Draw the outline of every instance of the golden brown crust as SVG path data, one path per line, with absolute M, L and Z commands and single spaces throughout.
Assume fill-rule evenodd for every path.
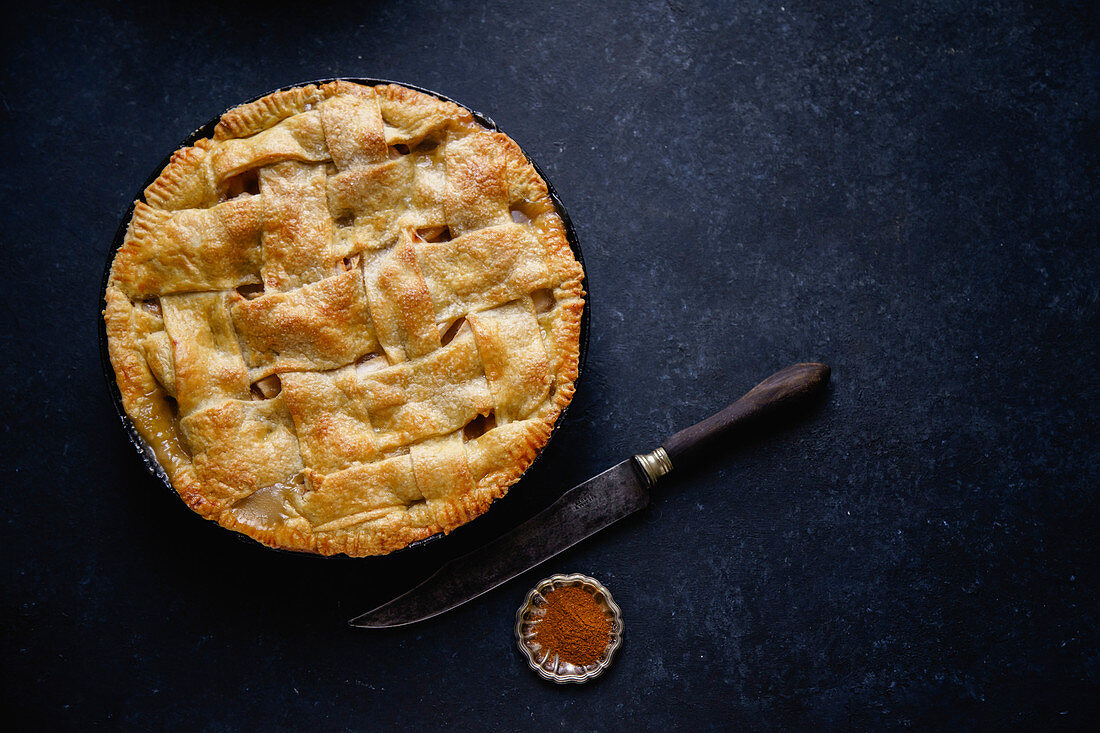
M 233 108 L 224 114 L 215 129 L 213 138 L 215 142 L 236 138 L 243 138 L 251 136 L 270 128 L 288 117 L 308 110 L 311 106 L 319 103 L 331 94 L 326 87 L 308 85 L 273 93 L 253 102 Z
M 204 207 L 213 196 L 214 190 L 205 166 L 212 143 L 207 139 L 201 139 L 193 146 L 181 149 L 174 153 L 168 165 L 162 172 L 144 191 L 145 202 L 152 207 L 164 210 L 175 210 Z
M 119 249 L 112 269 L 113 281 L 132 298 L 143 298 L 167 293 L 234 288 L 244 284 L 259 282 L 261 213 L 257 196 L 243 196 L 209 208 L 166 211 L 137 202 L 123 244 Z
M 343 81 L 282 91 L 225 113 L 211 138 L 177 152 L 140 201 L 111 270 L 105 313 L 109 349 L 124 407 L 185 502 L 201 515 L 271 546 L 326 554 L 381 555 L 458 526 L 481 514 L 518 479 L 538 454 L 575 389 L 584 298 L 581 272 L 544 183 L 513 140 L 478 128 L 467 109 L 394 84 L 370 88 Z
M 441 100 L 399 85 L 381 85 L 374 87 L 385 126 L 384 128 L 388 144 L 393 145 L 399 144 L 418 145 L 428 138 L 440 139 L 449 132 L 461 133 L 480 129 L 469 111 L 453 103 Z
M 376 349 L 377 342 L 360 275 L 357 271 L 347 271 L 287 292 L 274 292 L 249 300 L 235 293 L 231 297 L 232 318 L 250 366 L 258 368 L 274 365 L 273 372 L 339 368 Z

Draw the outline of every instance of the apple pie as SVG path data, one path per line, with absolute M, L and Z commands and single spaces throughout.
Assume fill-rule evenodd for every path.
M 482 513 L 514 484 L 542 448 L 575 389 L 584 298 L 583 276 L 545 182 L 513 140 L 483 126 L 463 107 L 399 85 L 366 86 L 338 81 L 277 92 L 223 114 L 211 137 L 179 150 L 139 200 L 110 270 L 104 312 L 108 346 L 124 409 L 182 499 L 198 514 L 270 546 L 324 554 L 378 555 L 457 527 Z

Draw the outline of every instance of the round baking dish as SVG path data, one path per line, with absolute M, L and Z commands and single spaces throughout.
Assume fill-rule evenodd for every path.
M 123 214 L 108 251 L 99 292 L 100 314 L 97 320 L 101 361 L 109 393 L 129 442 L 134 446 L 151 475 L 178 499 L 181 507 L 190 511 L 179 497 L 165 471 L 156 458 L 153 450 L 139 434 L 125 411 L 109 357 L 106 327 L 101 313 L 106 305 L 106 293 L 112 264 L 117 251 L 123 243 L 128 225 L 134 213 L 132 202 Z M 528 160 L 546 183 L 553 204 L 563 223 L 569 245 L 584 274 L 582 281 L 586 293 L 581 320 L 577 379 L 574 384 L 579 384 L 586 362 L 590 323 L 590 296 L 586 270 L 578 238 L 568 213 L 552 183 L 535 161 L 524 153 Z M 265 92 L 230 106 L 226 110 L 251 102 L 273 93 L 311 84 L 321 84 L 341 80 L 369 86 L 397 84 L 457 105 L 469 110 L 478 123 L 490 130 L 504 132 L 489 116 L 440 93 L 403 82 L 372 78 L 348 77 L 329 77 L 295 83 Z M 174 150 L 193 145 L 196 141 L 212 135 L 223 114 L 219 114 L 188 135 Z M 215 524 L 218 529 L 250 544 L 277 551 L 322 558 L 335 557 L 266 546 L 242 534 Z M 141 200 L 145 190 L 168 164 L 171 158 L 170 152 L 142 184 L 133 197 L 134 201 Z M 442 532 L 414 542 L 390 554 L 400 553 L 434 544 L 444 537 Z M 569 409 L 568 404 L 558 416 L 550 437 L 527 470 L 538 463 Z M 522 477 L 508 491 L 513 491 L 524 482 Z

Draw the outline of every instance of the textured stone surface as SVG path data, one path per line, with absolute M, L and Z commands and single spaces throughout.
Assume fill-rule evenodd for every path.
M 460 3 L 377 3 L 291 12 L 200 2 L 178 7 L 34 3 L 5 21 L 0 46 L 0 202 L 5 210 L 2 371 L 4 540 L 0 649 L 7 714 L 54 727 L 99 723 L 136 728 L 243 729 L 457 724 L 586 728 L 675 725 L 812 728 L 1083 724 L 1100 712 L 1096 557 L 1098 373 L 1097 12 L 1090 3 L 780 3 Z M 234 103 L 284 84 L 333 75 L 388 77 L 436 89 L 490 115 L 542 165 L 569 207 L 584 246 L 594 307 L 587 369 L 573 409 L 539 467 L 485 518 L 438 544 L 383 560 L 326 560 L 273 553 L 226 536 L 184 510 L 146 474 L 119 428 L 102 379 L 96 340 L 97 288 L 117 221 L 144 179 L 190 130 Z M 660 490 L 651 509 L 490 595 L 426 624 L 384 633 L 353 632 L 343 622 L 429 573 L 450 554 L 478 544 L 548 502 L 561 490 L 715 410 L 782 365 L 812 358 L 834 366 L 831 399 L 800 424 L 743 447 Z M 624 610 L 627 640 L 612 671 L 586 688 L 551 688 L 525 669 L 510 637 L 514 611 L 532 582 L 553 572 L 586 572 L 607 584 Z

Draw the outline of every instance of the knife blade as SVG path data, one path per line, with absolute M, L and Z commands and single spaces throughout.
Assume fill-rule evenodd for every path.
M 618 520 L 649 505 L 649 489 L 633 465 L 633 459 L 628 459 L 569 490 L 550 506 L 514 529 L 480 548 L 447 563 L 422 583 L 398 598 L 350 621 L 351 625 L 364 628 L 376 628 L 398 626 L 426 619 L 444 612 L 481 595 L 574 545 Z
M 829 380 L 829 367 L 823 364 L 809 363 L 793 365 L 769 377 L 722 411 L 693 426 L 676 433 L 651 453 L 636 455 L 570 489 L 547 508 L 509 532 L 479 548 L 444 564 L 439 570 L 405 594 L 349 621 L 350 625 L 360 628 L 386 628 L 406 625 L 437 616 L 494 589 L 648 505 L 651 487 L 673 470 L 697 461 L 718 439 L 767 417 L 797 406 L 820 394 Z

